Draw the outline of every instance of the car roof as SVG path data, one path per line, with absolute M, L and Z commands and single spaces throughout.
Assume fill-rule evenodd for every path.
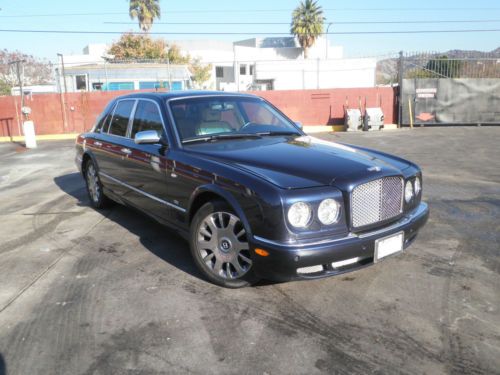
M 259 98 L 258 96 L 250 94 L 245 94 L 234 92 L 208 91 L 203 91 L 190 90 L 186 91 L 164 92 L 143 92 L 131 94 L 126 95 L 115 98 L 116 100 L 130 98 L 144 98 L 166 100 L 178 98 L 184 98 L 206 96 L 234 96 L 252 98 Z

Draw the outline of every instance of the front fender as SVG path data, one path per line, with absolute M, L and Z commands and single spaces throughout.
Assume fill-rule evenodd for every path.
M 217 195 L 226 200 L 240 219 L 244 227 L 246 232 L 251 235 L 252 233 L 252 228 L 248 219 L 248 217 L 245 211 L 240 203 L 232 193 L 224 189 L 217 185 L 213 184 L 208 184 L 197 187 L 191 195 L 189 200 L 188 209 L 188 217 L 194 215 L 193 209 L 197 208 L 195 204 L 198 197 L 205 193 L 209 193 Z M 261 210 L 260 205 L 258 205 L 260 212 Z

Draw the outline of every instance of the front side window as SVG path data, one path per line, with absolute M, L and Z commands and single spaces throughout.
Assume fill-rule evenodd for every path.
M 301 135 L 300 131 L 285 117 L 264 101 L 256 98 L 234 97 L 208 97 L 202 98 L 183 99 L 172 101 L 170 105 L 177 130 L 182 140 L 201 138 L 208 135 L 233 134 L 237 135 L 279 132 L 286 132 Z
M 125 137 L 127 133 L 128 124 L 135 102 L 134 100 L 123 100 L 118 102 L 111 121 L 109 129 L 109 134 Z
M 153 130 L 157 132 L 160 137 L 163 131 L 162 119 L 158 107 L 155 103 L 150 101 L 140 100 L 138 103 L 135 113 L 132 128 L 131 138 L 134 139 L 137 133 L 143 131 Z

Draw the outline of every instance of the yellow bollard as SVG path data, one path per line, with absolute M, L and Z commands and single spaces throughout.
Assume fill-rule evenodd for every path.
M 410 124 L 410 128 L 413 129 L 413 115 L 412 111 L 411 98 L 408 99 L 409 110 Z

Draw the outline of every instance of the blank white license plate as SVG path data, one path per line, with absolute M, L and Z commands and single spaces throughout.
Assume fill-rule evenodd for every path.
M 375 248 L 374 261 L 376 262 L 381 259 L 388 256 L 399 252 L 403 250 L 404 232 L 400 232 L 398 233 L 375 241 Z

